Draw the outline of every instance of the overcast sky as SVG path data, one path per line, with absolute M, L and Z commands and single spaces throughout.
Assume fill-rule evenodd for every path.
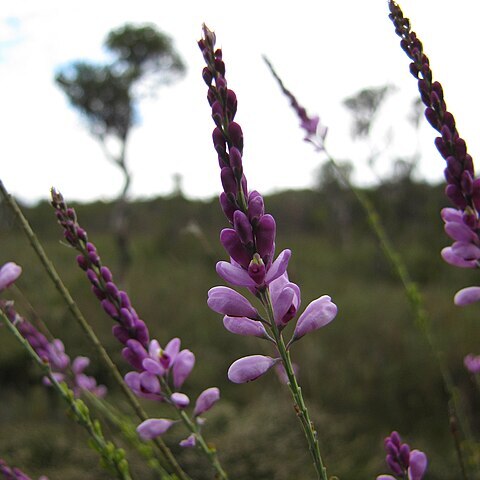
M 70 200 L 112 199 L 123 185 L 120 173 L 107 160 L 76 111 L 72 110 L 53 80 L 55 71 L 74 60 L 106 61 L 102 45 L 106 32 L 127 22 L 152 22 L 172 37 L 189 70 L 182 82 L 160 89 L 156 98 L 140 104 L 141 123 L 132 133 L 128 149 L 128 165 L 133 174 L 132 196 L 142 198 L 171 193 L 174 173 L 182 175 L 184 192 L 191 197 L 207 198 L 220 191 L 218 165 L 211 141 L 212 123 L 206 97 L 206 87 L 201 78 L 203 60 L 196 44 L 204 21 L 216 32 L 218 44 L 223 48 L 229 85 L 237 94 L 239 105 L 237 120 L 245 131 L 245 171 L 251 187 L 265 193 L 281 189 L 309 187 L 322 158 L 303 139 L 297 120 L 262 61 L 261 54 L 268 55 L 281 77 L 311 114 L 318 113 L 329 129 L 327 148 L 339 159 L 351 158 L 356 166 L 355 179 L 366 184 L 377 175 L 385 175 L 392 166 L 383 160 L 373 173 L 364 165 L 367 148 L 350 140 L 350 118 L 341 101 L 364 87 L 392 84 L 399 89 L 385 106 L 372 143 L 380 149 L 390 128 L 394 134 L 395 155 L 409 155 L 417 146 L 417 136 L 407 122 L 408 111 L 417 91 L 414 79 L 408 74 L 408 61 L 390 24 L 386 0 L 299 1 L 177 1 L 164 2 L 147 0 L 123 1 L 1 0 L 0 15 L 0 176 L 7 188 L 25 202 L 48 198 L 50 186 L 56 186 Z M 480 148 L 478 78 L 480 33 L 478 27 L 480 4 L 473 0 L 405 0 L 400 4 L 422 40 L 436 79 L 443 83 L 448 107 L 452 112 L 474 158 Z M 433 181 L 442 179 L 443 163 L 433 146 L 434 132 L 424 121 L 419 136 L 422 156 L 418 174 Z

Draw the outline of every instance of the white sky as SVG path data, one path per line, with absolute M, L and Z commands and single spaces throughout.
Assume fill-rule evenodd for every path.
M 365 87 L 392 83 L 399 91 L 385 107 L 374 139 L 381 147 L 387 127 L 394 126 L 396 154 L 412 153 L 417 140 L 405 117 L 417 91 L 415 82 L 408 72 L 408 62 L 388 17 L 387 0 L 299 1 L 272 0 L 233 2 L 228 0 L 122 1 L 2 0 L 0 7 L 0 176 L 7 188 L 25 202 L 46 198 L 53 184 L 70 200 L 111 199 L 119 192 L 122 182 L 120 173 L 107 160 L 76 111 L 72 110 L 53 80 L 55 70 L 73 60 L 104 60 L 102 45 L 106 32 L 126 22 L 152 22 L 175 39 L 175 44 L 188 66 L 187 76 L 178 84 L 160 89 L 156 99 L 141 103 L 142 124 L 132 133 L 128 150 L 128 163 L 133 175 L 132 196 L 143 198 L 172 192 L 172 174 L 182 174 L 184 192 L 191 197 L 209 197 L 220 191 L 218 166 L 211 140 L 213 126 L 206 98 L 206 87 L 201 78 L 203 60 L 196 44 L 204 21 L 216 32 L 219 46 L 223 47 L 229 85 L 236 93 L 239 101 L 237 120 L 243 127 L 245 138 L 244 168 L 251 187 L 264 193 L 280 189 L 309 187 L 321 159 L 303 139 L 297 120 L 260 57 L 267 53 L 283 80 L 310 113 L 318 113 L 329 128 L 327 147 L 338 159 L 351 158 L 357 166 L 356 179 L 367 183 L 374 177 L 362 163 L 366 149 L 350 141 L 350 118 L 341 100 Z M 447 103 L 474 159 L 480 147 L 478 118 L 474 112 L 480 111 L 480 96 L 475 94 L 478 87 L 480 32 L 478 25 L 480 4 L 473 0 L 405 0 L 400 3 L 424 45 L 435 76 L 444 86 Z M 444 164 L 433 146 L 434 132 L 424 120 L 421 132 L 422 157 L 419 174 L 428 179 L 441 180 Z M 391 165 L 378 165 L 378 174 L 389 170 Z

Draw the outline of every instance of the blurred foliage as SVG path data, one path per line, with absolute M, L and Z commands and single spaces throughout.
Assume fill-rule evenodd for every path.
M 383 438 L 396 428 L 408 443 L 427 452 L 430 462 L 428 479 L 450 480 L 459 476 L 448 420 L 446 398 L 438 368 L 425 340 L 416 327 L 405 295 L 368 226 L 364 214 L 348 190 L 331 181 L 315 191 L 289 191 L 266 197 L 266 209 L 277 218 L 278 250 L 288 247 L 294 252 L 289 267 L 290 278 L 302 287 L 302 305 L 323 294 L 330 294 L 339 307 L 338 318 L 326 328 L 307 336 L 292 348 L 293 359 L 300 367 L 300 381 L 318 431 L 329 472 L 344 480 L 370 478 L 385 471 Z M 125 285 L 140 316 L 147 321 L 152 334 L 164 344 L 174 336 L 180 336 L 185 347 L 194 351 L 198 363 L 184 388 L 193 399 L 204 387 L 220 386 L 223 400 L 207 415 L 206 437 L 218 446 L 219 455 L 233 479 L 311 479 L 312 471 L 306 445 L 291 406 L 289 394 L 274 373 L 244 386 L 226 382 L 226 371 L 232 361 L 244 355 L 269 352 L 269 346 L 258 339 L 234 336 L 222 328 L 220 316 L 210 311 L 205 303 L 207 289 L 221 282 L 214 270 L 215 261 L 226 257 L 218 241 L 218 231 L 226 225 L 216 200 L 197 203 L 178 196 L 131 203 L 133 264 Z M 435 337 L 449 367 L 474 435 L 480 436 L 480 419 L 472 416 L 480 399 L 463 365 L 463 356 L 479 349 L 478 306 L 458 310 L 451 300 L 456 289 L 476 283 L 477 272 L 452 268 L 442 261 L 438 252 L 448 243 L 438 211 L 446 204 L 442 188 L 404 178 L 364 191 L 379 211 L 385 227 L 423 293 Z M 0 455 L 35 476 L 44 473 L 54 478 L 81 479 L 88 465 L 90 480 L 104 478 L 94 455 L 84 446 L 85 434 L 62 415 L 64 408 L 48 389 L 39 386 L 38 372 L 4 330 L 0 328 L 0 398 Z M 82 354 L 92 356 L 91 374 L 110 387 L 110 397 L 122 411 L 128 412 L 123 400 L 51 284 L 8 212 L 0 208 L 1 249 L 0 263 L 13 260 L 25 268 L 17 286 L 28 297 L 37 314 L 47 322 L 54 335 L 63 338 L 70 356 Z M 52 209 L 44 203 L 24 210 L 69 288 L 123 373 L 127 370 L 116 341 L 111 334 L 111 323 L 92 294 L 82 271 L 76 267 L 75 252 L 63 244 Z M 87 229 L 103 260 L 115 273 L 119 260 L 107 227 L 113 204 L 98 202 L 76 206 L 80 223 Z M 176 443 L 186 435 L 177 425 L 164 438 L 195 479 L 211 479 L 213 474 L 193 450 L 181 450 Z M 134 454 L 130 455 L 139 478 L 151 478 Z M 27 315 L 29 310 L 21 295 L 12 289 L 19 310 Z M 164 406 L 143 402 L 151 415 L 162 415 Z M 341 205 L 346 214 L 338 214 Z

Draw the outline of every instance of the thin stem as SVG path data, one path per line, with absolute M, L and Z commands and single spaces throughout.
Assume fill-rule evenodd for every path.
M 51 371 L 49 364 L 42 360 L 24 337 L 20 333 L 16 327 L 11 323 L 3 312 L 0 312 L 0 318 L 10 331 L 48 378 L 52 386 L 69 406 L 77 422 L 85 428 L 89 434 L 92 440 L 94 448 L 98 451 L 108 468 L 113 471 L 120 480 L 132 480 L 129 470 L 128 463 L 125 457 L 124 451 L 116 448 L 112 442 L 107 442 L 103 436 L 98 421 L 91 419 L 88 409 L 84 403 L 75 399 L 72 391 L 64 384 L 60 384 L 55 378 Z
M 0 179 L 0 191 L 6 203 L 19 222 L 32 247 L 36 253 L 53 283 L 68 307 L 70 311 L 85 333 L 94 346 L 97 352 L 117 383 L 140 420 L 145 421 L 149 417 L 139 403 L 133 393 L 125 383 L 117 367 L 108 354 L 93 330 L 84 317 L 79 308 L 73 299 L 44 250 L 36 235 L 33 231 L 26 218 L 16 202 L 5 188 Z M 162 439 L 156 439 L 155 443 L 162 455 L 162 460 L 168 463 L 172 472 L 176 474 L 180 480 L 189 480 L 189 476 L 183 471 L 173 455 Z
M 185 411 L 178 408 L 175 409 L 180 419 L 190 432 L 191 431 L 195 436 L 197 445 L 207 457 L 217 473 L 217 478 L 224 480 L 228 480 L 229 477 L 223 468 L 218 458 L 215 448 L 208 445 L 204 438 L 198 425 L 189 417 Z M 161 382 L 162 388 L 169 397 L 173 394 L 167 382 L 164 378 L 161 378 Z
M 295 410 L 303 428 L 313 460 L 315 469 L 317 473 L 317 477 L 322 480 L 328 480 L 326 469 L 323 463 L 319 447 L 318 436 L 313 423 L 310 418 L 306 405 L 304 401 L 302 391 L 297 381 L 291 360 L 289 351 L 286 347 L 282 336 L 274 320 L 273 307 L 269 291 L 267 288 L 260 296 L 262 303 L 266 309 L 268 318 L 270 322 L 270 327 L 274 336 L 278 350 L 288 378 L 288 385 L 293 397 Z
M 416 325 L 425 337 L 438 366 L 449 401 L 449 412 L 450 422 L 460 423 L 462 432 L 466 435 L 467 430 L 466 422 L 459 413 L 458 401 L 453 381 L 440 350 L 432 333 L 429 320 L 418 285 L 411 279 L 407 267 L 403 262 L 400 254 L 396 251 L 381 222 L 380 216 L 367 196 L 360 190 L 354 187 L 350 181 L 342 172 L 333 158 L 323 146 L 324 153 L 341 179 L 349 188 L 363 209 L 371 228 L 378 240 L 384 255 L 391 264 L 404 289 L 414 315 Z M 458 443 L 458 432 L 453 435 L 457 457 L 462 474 L 464 480 L 467 480 L 465 461 Z

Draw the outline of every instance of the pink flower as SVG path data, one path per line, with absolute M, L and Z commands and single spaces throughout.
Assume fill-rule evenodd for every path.
M 13 262 L 9 262 L 5 264 L 0 268 L 0 292 L 4 290 L 13 284 L 18 278 L 21 274 L 22 268 Z

